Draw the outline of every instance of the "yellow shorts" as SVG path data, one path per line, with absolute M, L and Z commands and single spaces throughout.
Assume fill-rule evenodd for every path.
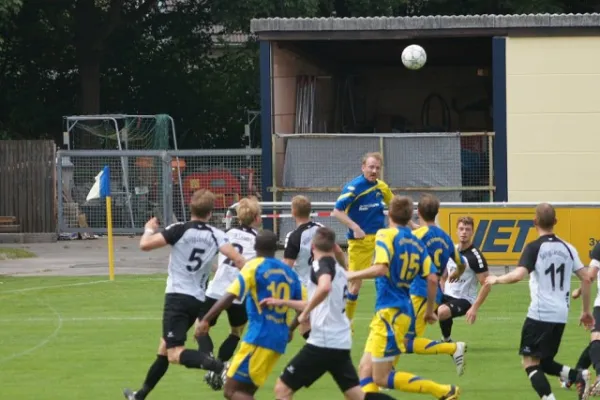
M 427 325 L 424 319 L 426 309 L 427 299 L 421 296 L 411 295 L 411 300 L 413 308 L 413 316 L 411 324 L 409 329 L 408 336 L 411 337 L 421 337 L 424 335 Z M 434 307 L 434 309 L 438 307 L 437 302 Z
M 388 308 L 377 311 L 370 325 L 370 332 L 366 344 L 364 352 L 370 354 L 373 362 L 393 361 L 401 352 L 403 346 L 404 338 L 408 331 L 411 321 L 411 316 L 403 313 L 398 308 Z
M 232 359 L 231 364 L 227 372 L 227 377 L 246 384 L 251 384 L 257 387 L 261 387 L 267 379 L 281 355 L 272 350 L 242 342 L 239 349 Z
M 359 271 L 370 267 L 373 261 L 375 250 L 375 241 L 376 235 L 367 235 L 362 239 L 348 239 L 348 267 L 349 271 Z

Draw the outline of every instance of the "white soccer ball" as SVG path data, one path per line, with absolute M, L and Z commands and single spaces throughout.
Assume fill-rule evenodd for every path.
M 414 44 L 406 47 L 403 51 L 401 57 L 403 63 L 406 68 L 413 70 L 417 70 L 421 68 L 425 65 L 427 59 L 427 55 L 424 49 L 418 45 Z

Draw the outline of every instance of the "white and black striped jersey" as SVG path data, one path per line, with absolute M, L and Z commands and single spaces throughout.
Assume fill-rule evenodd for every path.
M 556 323 L 566 323 L 568 318 L 569 302 L 571 279 L 572 274 L 584 267 L 575 248 L 570 244 L 552 234 L 542 236 L 526 245 L 522 253 L 518 265 L 527 268 L 530 274 L 529 282 L 531 301 L 528 312 L 527 317 L 538 321 Z
M 475 246 L 471 245 L 465 249 L 458 251 L 466 265 L 465 270 L 458 281 L 454 282 L 446 281 L 444 289 L 444 293 L 449 296 L 460 299 L 468 300 L 472 305 L 477 297 L 479 281 L 477 275 L 481 273 L 488 272 L 488 264 L 483 254 Z M 451 258 L 447 264 L 448 274 L 449 276 L 456 270 L 457 265 Z
M 284 258 L 295 260 L 294 267 L 303 285 L 306 286 L 310 276 L 310 270 L 313 259 L 311 243 L 316 230 L 324 226 L 318 222 L 310 221 L 299 226 L 294 230 L 288 233 L 285 240 Z
M 229 242 L 224 232 L 206 223 L 198 221 L 189 221 L 184 223 L 176 223 L 167 227 L 162 233 L 167 243 L 172 246 L 169 260 L 166 293 L 178 293 L 192 296 L 201 301 L 205 300 L 206 285 L 212 269 L 212 260 L 222 246 Z
M 318 347 L 334 349 L 351 349 L 352 345 L 352 338 L 350 322 L 345 312 L 345 308 L 347 293 L 347 279 L 345 270 L 339 265 L 333 257 L 325 257 L 321 259 L 313 262 L 310 271 L 310 277 L 307 284 L 307 294 L 309 299 L 313 297 L 316 291 L 320 277 L 327 274 L 331 276 L 331 290 L 323 302 L 313 309 L 310 314 L 310 320 L 311 330 L 307 343 Z
M 239 274 L 239 269 L 236 267 L 234 262 L 223 254 L 219 254 L 218 259 L 218 268 L 213 279 L 209 282 L 206 295 L 213 299 L 220 299 Z M 231 245 L 248 261 L 256 256 L 256 252 L 254 247 L 256 239 L 257 232 L 254 228 L 243 226 L 238 228 L 231 228 L 225 233 Z M 233 303 L 240 304 L 241 300 L 236 299 Z
M 597 278 L 597 282 L 598 290 L 596 298 L 594 302 L 594 307 L 600 307 L 600 242 L 596 243 L 591 252 L 590 257 L 591 258 L 590 267 L 595 268 L 599 270 Z

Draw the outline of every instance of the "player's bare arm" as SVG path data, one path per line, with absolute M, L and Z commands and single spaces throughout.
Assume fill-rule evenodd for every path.
M 366 269 L 361 271 L 349 272 L 347 274 L 347 278 L 349 281 L 354 280 L 359 280 L 370 279 L 386 275 L 388 271 L 388 267 L 387 264 L 376 264 Z
M 491 286 L 486 285 L 486 280 L 489 275 L 488 271 L 477 274 L 477 278 L 481 286 L 476 299 L 471 308 L 467 311 L 466 316 L 467 323 L 471 324 L 475 323 L 477 316 L 477 312 L 488 296 L 491 290 Z
M 337 209 L 333 209 L 332 215 L 347 227 L 352 230 L 356 239 L 365 238 L 365 233 L 360 226 L 353 221 L 345 212 Z
M 524 279 L 528 274 L 528 269 L 523 266 L 517 266 L 514 270 L 509 273 L 505 274 L 501 276 L 489 275 L 485 280 L 485 284 L 489 286 L 496 284 L 513 284 L 518 282 Z
M 594 320 L 592 315 L 590 311 L 590 294 L 591 280 L 589 274 L 588 268 L 582 268 L 574 272 L 576 273 L 581 282 L 582 312 L 580 320 L 580 324 L 584 326 L 589 329 L 593 328 L 594 324 Z
M 159 224 L 157 218 L 153 217 L 145 224 L 145 230 L 140 240 L 140 249 L 143 251 L 149 251 L 166 246 L 167 242 L 165 238 L 162 234 L 155 232 L 159 229 Z
M 241 270 L 246 262 L 245 258 L 229 243 L 226 243 L 220 247 L 219 251 L 228 258 L 232 260 L 237 268 Z
M 347 261 L 346 256 L 344 252 L 338 244 L 336 244 L 334 248 L 334 252 L 336 261 L 345 269 L 347 269 Z
M 437 294 L 438 286 L 438 277 L 436 273 L 430 273 L 427 277 L 427 301 L 426 310 L 424 318 L 427 323 L 433 323 L 437 321 L 437 318 L 435 314 L 435 303 Z
M 210 326 L 209 324 L 211 320 L 221 313 L 224 310 L 228 308 L 232 305 L 234 300 L 238 298 L 235 294 L 230 293 L 226 293 L 222 298 L 215 303 L 201 320 L 197 322 L 195 329 L 195 337 L 208 333 Z
M 296 311 L 301 312 L 305 309 L 307 305 L 307 301 L 297 300 L 289 300 L 273 298 L 269 297 L 262 300 L 259 304 L 262 306 L 271 306 L 278 307 L 285 306 L 295 310 Z
M 326 299 L 328 295 L 331 291 L 332 286 L 331 284 L 332 282 L 331 275 L 327 274 L 322 274 L 324 275 L 319 276 L 316 290 L 315 290 L 314 294 L 310 299 L 305 309 L 301 313 L 298 317 L 299 322 L 301 323 L 308 320 L 311 311 Z

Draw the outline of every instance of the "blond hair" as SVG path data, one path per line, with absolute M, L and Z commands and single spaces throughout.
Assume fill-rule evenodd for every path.
M 237 217 L 241 225 L 247 226 L 251 226 L 261 214 L 261 207 L 256 198 L 242 198 L 239 202 L 236 208 Z
M 209 217 L 213 210 L 215 201 L 215 195 L 207 189 L 201 189 L 194 192 L 191 199 L 190 204 L 190 211 L 192 215 L 197 218 L 205 218 Z
M 363 165 L 366 164 L 366 163 L 369 158 L 373 158 L 377 160 L 381 164 L 383 164 L 383 155 L 379 152 L 369 152 L 364 155 L 362 159 L 362 163 Z
M 311 211 L 311 203 L 308 197 L 302 195 L 298 195 L 293 197 L 292 202 L 292 211 L 295 217 L 302 218 L 309 218 Z
M 457 226 L 462 223 L 464 225 L 468 225 L 474 228 L 474 219 L 470 216 L 463 216 L 459 218 L 457 222 Z

